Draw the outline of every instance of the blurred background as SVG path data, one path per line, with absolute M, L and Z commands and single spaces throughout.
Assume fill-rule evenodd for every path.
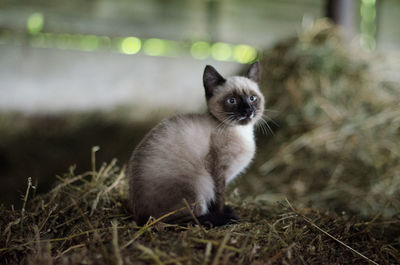
M 136 144 L 157 121 L 174 113 L 197 112 L 205 109 L 202 75 L 205 64 L 211 64 L 225 76 L 243 73 L 252 61 L 261 60 L 263 67 L 263 90 L 266 95 L 271 127 L 275 134 L 259 134 L 260 153 L 245 183 L 239 183 L 244 193 L 257 195 L 261 199 L 272 200 L 279 199 L 283 195 L 304 196 L 309 191 L 322 189 L 315 183 L 326 183 L 326 176 L 336 184 L 342 177 L 347 180 L 360 173 L 363 184 L 352 182 L 356 187 L 366 185 L 366 190 L 380 191 L 374 178 L 388 173 L 390 187 L 395 187 L 390 196 L 399 192 L 400 178 L 398 169 L 399 153 L 398 145 L 376 141 L 382 161 L 390 161 L 389 166 L 380 160 L 378 165 L 368 161 L 371 151 L 360 148 L 342 165 L 336 154 L 345 152 L 325 145 L 333 138 L 331 132 L 340 132 L 352 125 L 365 124 L 368 115 L 386 114 L 392 128 L 386 141 L 399 139 L 398 92 L 400 57 L 400 29 L 399 24 L 400 2 L 396 0 L 246 0 L 119 0 L 80 0 L 62 1 L 0 0 L 0 201 L 8 205 L 19 205 L 28 177 L 32 177 L 39 193 L 48 190 L 61 174 L 70 170 L 83 172 L 91 168 L 91 149 L 98 145 L 97 164 L 117 158 L 121 167 L 125 164 Z M 320 151 L 314 153 L 297 143 L 315 129 L 325 125 L 329 120 L 334 126 L 318 135 L 309 136 L 312 143 L 321 136 L 328 137 L 322 144 L 327 152 L 336 152 L 331 164 L 324 164 L 310 171 L 306 168 L 322 155 Z M 282 155 L 282 161 L 275 161 L 271 155 L 289 150 L 294 154 L 302 148 L 304 152 L 294 157 Z M 362 87 L 368 87 L 373 93 L 360 92 L 370 95 L 385 90 L 373 99 L 360 97 L 357 92 Z M 351 137 L 356 145 L 358 140 L 350 133 L 341 133 L 342 141 L 331 145 L 346 145 Z M 361 120 L 348 120 L 358 112 L 348 106 L 362 106 Z M 346 162 L 354 165 L 354 160 L 363 161 L 358 168 L 348 170 Z M 287 176 L 284 183 L 274 183 L 274 176 Z M 361 194 L 347 186 L 342 188 L 342 192 Z M 363 176 L 373 168 L 374 176 Z M 296 161 L 303 165 L 289 169 Z M 326 193 L 327 201 L 336 197 Z M 333 203 L 334 208 L 346 207 Z M 399 202 L 393 202 L 395 212 Z M 386 106 L 394 110 L 388 114 Z

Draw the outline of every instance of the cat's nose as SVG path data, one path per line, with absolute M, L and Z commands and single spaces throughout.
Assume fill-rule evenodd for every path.
M 254 110 L 252 109 L 246 109 L 246 116 L 252 118 L 254 114 Z

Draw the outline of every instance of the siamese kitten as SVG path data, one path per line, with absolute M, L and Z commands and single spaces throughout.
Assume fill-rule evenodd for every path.
M 184 198 L 193 206 L 192 211 L 201 224 L 217 226 L 226 224 L 237 218 L 231 208 L 225 205 L 224 195 L 225 191 L 225 186 L 247 168 L 255 153 L 255 141 L 253 133 L 254 126 L 262 116 L 264 108 L 264 98 L 258 87 L 259 77 L 259 63 L 253 63 L 246 77 L 237 76 L 226 78 L 222 77 L 212 66 L 207 65 L 204 70 L 203 81 L 208 109 L 207 113 L 201 114 L 178 115 L 163 121 L 151 130 L 139 144 L 133 152 L 128 165 L 129 189 L 129 205 L 138 224 L 143 225 L 150 216 L 157 218 L 175 210 L 182 209 L 162 220 L 171 223 L 182 223 L 192 220 L 191 213 L 185 208 Z

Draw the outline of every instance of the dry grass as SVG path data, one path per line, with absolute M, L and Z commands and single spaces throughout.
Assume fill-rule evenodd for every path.
M 320 21 L 311 30 L 304 33 L 298 38 L 281 43 L 266 53 L 263 60 L 265 82 L 263 86 L 269 108 L 278 112 L 266 112 L 281 126 L 276 129 L 275 137 L 270 137 L 265 146 L 260 149 L 257 174 L 252 174 L 252 180 L 242 184 L 248 186 L 247 193 L 265 195 L 265 192 L 282 194 L 305 205 L 311 205 L 340 212 L 344 211 L 365 216 L 381 215 L 387 218 L 400 217 L 400 84 L 386 82 L 384 73 L 371 71 L 370 65 L 384 62 L 364 61 L 360 53 L 350 50 L 344 46 L 335 28 L 325 21 Z
M 278 263 L 301 264 L 347 264 L 368 263 L 371 259 L 384 265 L 399 262 L 398 237 L 400 230 L 399 220 L 384 221 L 379 218 L 366 221 L 356 217 L 331 213 L 322 213 L 308 208 L 296 209 L 287 202 L 280 204 L 270 204 L 259 201 L 243 200 L 232 194 L 229 200 L 242 218 L 241 223 L 221 228 L 204 231 L 198 226 L 185 227 L 165 224 L 157 220 L 151 220 L 143 227 L 136 226 L 125 209 L 125 171 L 112 163 L 102 165 L 98 170 L 75 175 L 72 168 L 69 173 L 60 178 L 60 183 L 51 191 L 45 195 L 26 200 L 26 206 L 23 211 L 1 209 L 2 214 L 0 225 L 2 236 L 0 248 L 2 264 L 192 264 L 273 264 Z M 27 195 L 32 187 L 28 184 Z
M 379 79 L 381 75 L 371 72 L 367 63 L 348 51 L 342 44 L 334 28 L 325 22 L 319 22 L 309 31 L 292 40 L 280 44 L 266 52 L 263 61 L 265 83 L 263 87 L 269 109 L 278 110 L 266 113 L 278 123 L 274 137 L 259 137 L 259 153 L 252 169 L 235 184 L 227 199 L 241 218 L 241 223 L 216 229 L 204 230 L 197 225 L 186 227 L 165 224 L 160 220 L 150 220 L 143 228 L 136 225 L 125 208 L 126 186 L 124 167 L 120 168 L 115 160 L 108 164 L 96 165 L 96 149 L 92 149 L 92 170 L 78 175 L 72 167 L 68 173 L 59 178 L 59 184 L 46 194 L 35 197 L 32 185 L 28 183 L 22 210 L 0 208 L 0 264 L 245 264 L 400 264 L 400 131 L 399 86 Z

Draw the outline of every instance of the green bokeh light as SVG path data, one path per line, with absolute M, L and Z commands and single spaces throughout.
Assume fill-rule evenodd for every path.
M 149 55 L 154 56 L 160 56 L 165 54 L 166 50 L 166 45 L 165 41 L 160 39 L 153 38 L 145 41 L 144 46 L 144 52 Z
M 249 63 L 253 61 L 257 58 L 257 53 L 256 49 L 250 46 L 246 45 L 236 45 L 234 48 L 233 55 L 235 60 L 240 63 Z
M 362 5 L 360 9 L 360 15 L 361 13 L 362 20 L 370 21 L 374 21 L 376 17 L 376 11 L 374 7 L 372 6 Z
M 141 48 L 141 40 L 135 37 L 127 37 L 122 40 L 120 46 L 120 51 L 125 54 L 135 54 L 139 52 Z
M 375 5 L 376 4 L 376 0 L 362 0 L 362 4 L 371 5 Z
M 30 34 L 35 34 L 39 33 L 42 29 L 43 28 L 44 20 L 43 15 L 40 13 L 34 13 L 30 15 L 27 21 L 27 29 Z
M 43 15 L 39 13 L 34 13 L 29 18 L 27 22 L 27 28 L 30 34 L 29 38 L 29 42 L 31 46 L 39 48 L 51 48 L 86 51 L 88 52 L 102 50 L 117 52 L 129 55 L 139 53 L 142 49 L 146 55 L 155 56 L 177 57 L 189 54 L 195 59 L 202 60 L 210 57 L 216 60 L 223 61 L 234 61 L 244 64 L 253 62 L 259 55 L 258 51 L 253 47 L 245 44 L 237 45 L 221 42 L 212 43 L 205 41 L 198 41 L 192 42 L 169 40 L 156 38 L 142 39 L 133 36 L 123 37 L 113 37 L 97 35 L 89 35 L 47 32 L 42 32 L 43 24 Z M 5 43 L 14 42 L 19 39 L 10 37 L 12 34 L 7 34 L 3 32 L 0 36 L 0 43 Z M 364 35 L 373 35 L 375 31 L 370 31 L 364 30 Z M 364 27 L 371 29 L 367 23 Z
M 232 55 L 232 50 L 231 45 L 224 43 L 218 42 L 214 44 L 213 44 L 211 48 L 211 53 L 212 57 L 216 60 L 222 61 L 226 61 L 230 59 Z
M 361 18 L 360 27 L 361 32 L 360 43 L 361 48 L 368 52 L 372 51 L 376 49 L 376 40 L 375 36 L 376 30 L 376 9 L 375 5 L 377 0 L 362 0 L 360 8 L 360 14 Z
M 198 59 L 205 59 L 209 57 L 210 55 L 210 44 L 206 42 L 202 41 L 197 41 L 199 42 L 196 42 L 191 45 L 190 52 L 193 58 Z
M 83 50 L 88 51 L 93 51 L 97 49 L 99 45 L 99 37 L 98 37 L 94 35 L 85 35 L 80 38 L 80 45 Z
M 375 36 L 376 30 L 376 25 L 374 23 L 370 23 L 366 21 L 362 21 L 360 24 L 360 27 L 362 34 L 367 34 L 373 36 Z

